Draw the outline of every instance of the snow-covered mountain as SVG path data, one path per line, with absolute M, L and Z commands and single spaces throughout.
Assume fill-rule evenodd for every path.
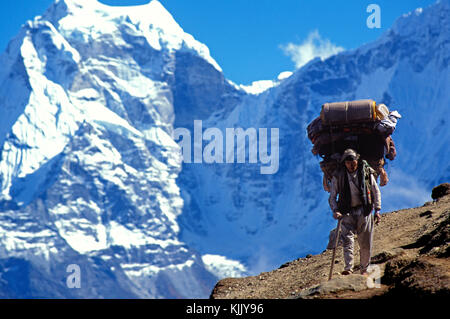
M 185 33 L 158 1 L 135 7 L 110 7 L 96 1 L 58 0 L 43 15 L 27 23 L 0 58 L 0 183 L 1 187 L 0 214 L 0 297 L 177 298 L 207 297 L 217 278 L 267 270 L 293 258 L 324 249 L 329 232 L 334 223 L 327 206 L 327 194 L 322 190 L 319 160 L 310 153 L 311 145 L 306 135 L 306 126 L 319 112 L 323 102 L 371 98 L 398 110 L 403 116 L 394 135 L 399 156 L 388 166 L 391 182 L 382 190 L 384 211 L 424 202 L 432 186 L 450 179 L 449 134 L 446 112 L 450 99 L 448 88 L 450 81 L 450 0 L 443 0 L 428 8 L 403 16 L 378 40 L 355 50 L 343 52 L 325 60 L 313 60 L 292 75 L 246 87 L 237 85 L 226 79 L 206 46 Z M 226 137 L 227 128 L 256 129 L 261 161 L 240 163 L 184 163 L 176 131 L 180 128 L 191 133 L 195 145 L 195 125 L 200 119 L 204 131 L 210 128 Z M 279 154 L 273 174 L 261 174 L 262 129 L 268 129 L 269 155 L 275 150 L 270 145 L 275 133 L 279 133 Z M 80 265 L 81 288 L 68 288 L 66 281 L 70 264 Z
M 223 81 L 219 67 L 209 55 L 208 49 L 183 31 L 158 1 L 143 6 L 123 8 L 105 6 L 96 1 L 61 0 L 52 5 L 44 15 L 26 24 L 1 57 L 0 102 L 2 113 L 0 128 L 1 161 L 0 166 L 1 196 L 1 258 L 8 264 L 19 262 L 32 271 L 42 273 L 37 282 L 33 275 L 10 274 L 13 268 L 4 266 L 2 278 L 9 277 L 3 296 L 90 297 L 205 297 L 217 278 L 207 271 L 199 253 L 189 248 L 178 239 L 179 227 L 176 218 L 182 211 L 183 205 L 176 179 L 181 168 L 178 146 L 171 137 L 175 113 L 173 103 L 189 91 L 190 87 L 209 78 L 195 79 L 195 68 L 208 71 L 217 82 Z M 80 266 L 82 284 L 80 289 L 67 289 L 66 284 L 66 267 L 72 263 Z M 23 275 L 29 282 L 26 287 L 15 288 L 15 284 Z M 41 288 L 46 280 L 54 281 L 57 288 Z

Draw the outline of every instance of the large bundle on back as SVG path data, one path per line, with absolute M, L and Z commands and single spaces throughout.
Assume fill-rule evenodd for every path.
M 324 160 L 319 163 L 324 174 L 324 187 L 327 191 L 334 170 L 338 167 L 340 158 L 345 149 L 352 148 L 360 154 L 362 159 L 366 160 L 380 176 L 380 186 L 386 185 L 388 179 L 383 167 L 385 163 L 384 156 L 392 161 L 396 155 L 395 147 L 391 135 L 395 129 L 397 121 L 402 116 L 396 111 L 390 112 L 384 104 L 377 104 L 372 100 L 358 100 L 323 104 L 320 115 L 311 122 L 307 128 L 308 137 L 314 145 L 311 152 L 315 155 L 320 155 Z

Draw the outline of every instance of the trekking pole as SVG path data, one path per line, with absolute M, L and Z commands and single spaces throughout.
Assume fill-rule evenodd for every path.
M 338 244 L 339 240 L 340 230 L 341 226 L 342 216 L 338 221 L 336 232 L 335 244 L 333 249 L 331 266 L 330 269 L 328 281 L 332 279 L 333 269 L 335 261 L 335 257 Z

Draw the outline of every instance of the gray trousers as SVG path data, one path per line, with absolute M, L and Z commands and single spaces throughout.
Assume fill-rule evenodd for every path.
M 370 261 L 372 251 L 373 229 L 373 216 L 371 212 L 368 216 L 364 216 L 362 206 L 360 206 L 355 209 L 352 209 L 349 215 L 345 215 L 342 217 L 341 228 L 341 237 L 343 245 L 344 260 L 345 264 L 344 270 L 352 271 L 354 264 L 354 237 L 356 234 L 360 250 L 360 257 L 361 273 L 367 271 Z

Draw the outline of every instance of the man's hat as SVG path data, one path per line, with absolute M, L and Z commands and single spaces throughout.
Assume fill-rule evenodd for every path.
M 352 149 L 346 149 L 343 154 L 341 158 L 341 162 L 344 162 L 346 160 L 358 160 L 360 155 L 355 151 Z

